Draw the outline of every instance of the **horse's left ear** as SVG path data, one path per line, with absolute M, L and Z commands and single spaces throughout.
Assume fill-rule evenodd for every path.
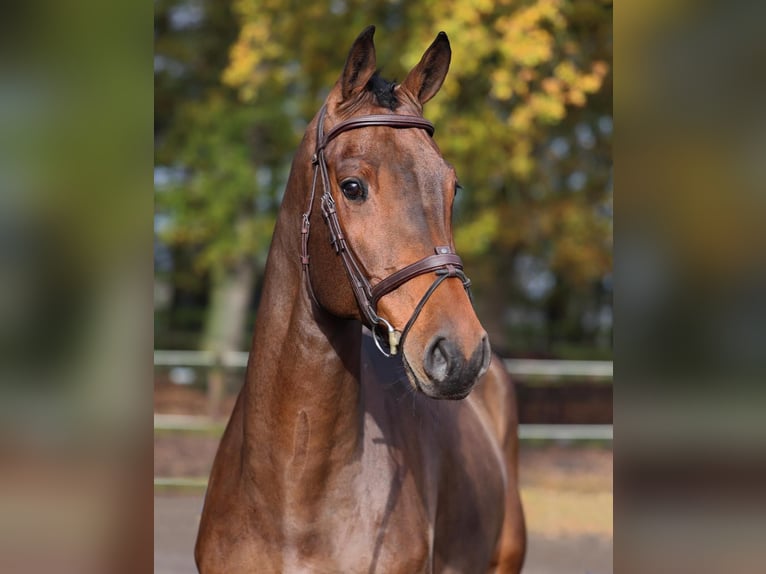
M 421 105 L 430 100 L 439 90 L 447 74 L 451 59 L 451 49 L 447 35 L 440 31 L 435 40 L 426 51 L 418 64 L 409 73 L 401 86 L 418 99 Z

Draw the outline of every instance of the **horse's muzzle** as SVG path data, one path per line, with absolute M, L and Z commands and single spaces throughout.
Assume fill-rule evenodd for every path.
M 491 358 L 491 351 L 486 332 L 481 338 L 479 343 L 467 358 L 464 353 L 451 338 L 439 335 L 434 336 L 425 348 L 423 359 L 423 368 L 429 380 L 421 385 L 421 390 L 431 398 L 460 399 L 465 398 L 470 392 L 477 380 L 487 372 Z

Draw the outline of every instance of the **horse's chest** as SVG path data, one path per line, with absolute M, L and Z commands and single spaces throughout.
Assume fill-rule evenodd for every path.
M 370 455 L 367 464 L 373 471 L 366 474 L 372 490 L 387 492 L 386 509 L 390 511 L 389 522 L 410 524 L 417 509 L 420 531 L 410 530 L 411 538 L 426 537 L 431 571 L 479 572 L 485 569 L 494 551 L 504 516 L 506 480 L 502 458 L 496 439 L 470 399 L 459 403 L 421 403 L 413 409 L 396 412 L 388 405 L 387 416 L 369 417 L 365 430 L 366 450 Z
M 432 517 L 428 502 L 423 499 L 422 487 L 412 470 L 396 462 L 388 452 L 383 452 L 380 442 L 365 450 L 358 464 L 350 466 L 344 475 L 339 476 L 337 485 L 328 490 L 319 519 L 323 525 L 324 549 L 330 549 L 326 571 L 345 572 L 369 572 L 413 574 L 430 572 Z
M 366 557 L 372 558 L 360 572 L 438 572 L 448 570 L 467 572 L 483 571 L 491 558 L 503 518 L 505 484 L 501 464 L 493 437 L 488 434 L 473 411 L 464 404 L 436 419 L 423 414 L 394 416 L 397 428 L 387 427 L 386 423 L 394 423 L 390 417 L 368 416 L 365 424 L 364 451 L 356 468 L 358 472 L 354 485 L 348 492 L 355 502 L 345 506 L 352 509 L 343 539 L 352 540 L 361 548 L 367 545 Z

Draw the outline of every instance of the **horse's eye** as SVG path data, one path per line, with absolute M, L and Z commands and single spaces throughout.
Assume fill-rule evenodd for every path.
M 364 199 L 365 195 L 365 189 L 361 182 L 355 179 L 349 179 L 341 182 L 341 189 L 346 197 L 353 200 Z

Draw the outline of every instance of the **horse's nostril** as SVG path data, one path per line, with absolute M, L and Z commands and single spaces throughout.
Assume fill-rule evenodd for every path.
M 436 382 L 442 382 L 447 378 L 450 371 L 450 355 L 447 340 L 442 337 L 435 337 L 429 344 L 426 350 L 424 358 L 424 368 L 429 377 Z
M 462 354 L 452 339 L 441 336 L 434 336 L 425 349 L 423 360 L 423 366 L 426 374 L 432 383 L 437 384 L 444 390 L 450 391 L 446 387 L 453 387 L 454 392 L 457 388 L 464 395 L 462 391 L 469 387 L 488 370 L 491 359 L 491 350 L 486 334 L 484 334 L 469 358 Z

